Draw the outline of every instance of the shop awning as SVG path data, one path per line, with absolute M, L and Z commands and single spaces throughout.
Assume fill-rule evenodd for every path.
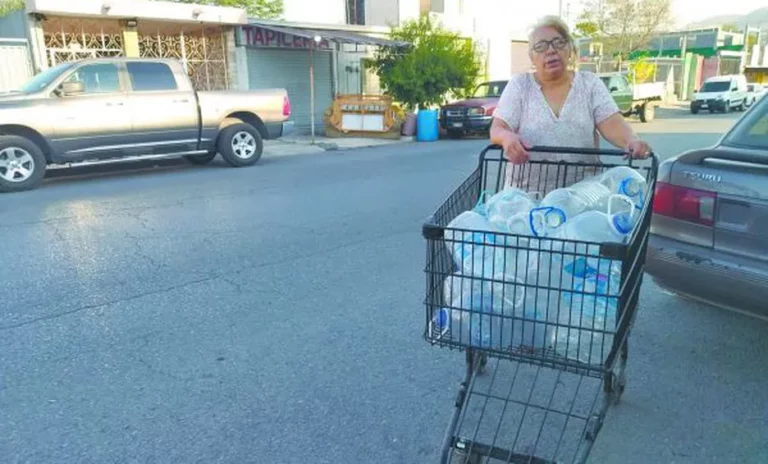
M 366 35 L 354 32 L 337 30 L 315 29 L 298 28 L 283 26 L 278 26 L 256 22 L 250 22 L 248 25 L 276 32 L 314 40 L 318 35 L 321 39 L 334 42 L 338 44 L 345 44 L 366 45 L 382 47 L 402 47 L 411 45 L 407 42 L 390 40 Z

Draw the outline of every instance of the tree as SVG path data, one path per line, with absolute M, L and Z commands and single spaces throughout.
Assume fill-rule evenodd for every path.
M 643 49 L 655 35 L 670 26 L 672 17 L 671 0 L 587 0 L 579 24 L 588 24 L 590 28 L 594 28 L 592 36 L 598 36 L 605 44 L 606 48 L 610 50 L 615 54 L 625 57 L 635 51 Z
M 442 104 L 449 94 L 464 95 L 472 91 L 480 75 L 481 65 L 474 44 L 447 30 L 425 15 L 417 20 L 411 20 L 392 30 L 391 39 L 411 44 L 403 48 L 379 48 L 372 65 L 379 77 L 382 88 L 389 94 L 412 110 L 429 106 Z
M 267 19 L 277 19 L 281 17 L 284 11 L 283 0 L 165 0 L 181 3 L 204 4 L 231 7 L 242 8 L 246 9 L 248 15 L 256 18 Z
M 0 0 L 0 17 L 3 17 L 14 11 L 22 9 L 24 6 L 24 0 Z
M 574 32 L 576 37 L 594 37 L 598 32 L 598 28 L 596 24 L 592 22 L 588 21 L 583 21 L 576 23 Z

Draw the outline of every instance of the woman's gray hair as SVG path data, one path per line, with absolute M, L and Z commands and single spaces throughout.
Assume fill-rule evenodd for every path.
M 550 28 L 556 31 L 570 44 L 572 54 L 576 49 L 574 39 L 567 24 L 559 17 L 557 16 L 548 15 L 541 18 L 534 24 L 530 30 L 528 37 L 529 41 L 529 48 L 533 47 L 534 34 L 540 29 L 545 28 Z

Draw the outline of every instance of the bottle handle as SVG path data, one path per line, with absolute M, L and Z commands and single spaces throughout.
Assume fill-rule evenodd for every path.
M 539 233 L 536 229 L 535 222 L 535 216 L 540 215 L 542 218 L 541 224 L 546 224 L 546 216 L 551 213 L 557 213 L 561 220 L 561 222 L 558 226 L 565 222 L 566 218 L 565 213 L 561 209 L 551 206 L 546 207 L 539 207 L 531 209 L 529 216 L 529 226 L 534 237 L 538 238 L 540 237 Z
M 616 213 L 614 207 L 617 199 L 629 205 L 629 219 L 632 220 L 636 209 L 636 204 L 628 196 L 620 194 L 614 194 L 609 197 L 608 208 L 608 216 L 613 217 Z

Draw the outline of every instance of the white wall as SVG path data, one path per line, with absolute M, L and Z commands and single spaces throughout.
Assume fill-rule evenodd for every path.
M 366 0 L 365 5 L 366 12 L 365 10 L 366 25 L 379 26 L 384 26 L 399 25 L 399 7 L 397 2 L 392 0 Z
M 346 24 L 346 9 L 344 0 L 284 0 L 284 12 L 283 19 L 287 21 L 294 22 L 329 24 Z
M 418 19 L 420 15 L 420 0 L 399 0 L 399 16 L 401 22 L 408 20 L 414 19 Z M 396 0 L 388 0 L 393 2 Z

